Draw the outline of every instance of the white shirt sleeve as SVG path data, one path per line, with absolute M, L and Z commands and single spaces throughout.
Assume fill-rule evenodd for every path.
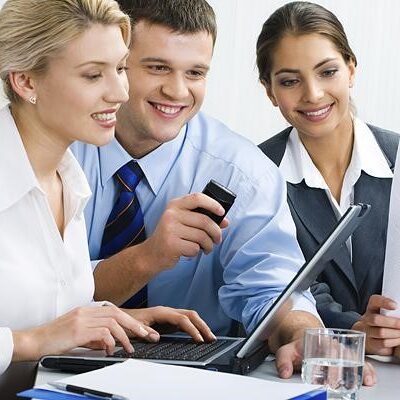
M 0 375 L 6 370 L 11 362 L 12 358 L 13 350 L 14 347 L 12 333 L 10 329 L 4 327 L 0 327 Z

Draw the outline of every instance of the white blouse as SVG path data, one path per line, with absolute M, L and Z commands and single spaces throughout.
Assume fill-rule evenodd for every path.
M 64 238 L 61 237 L 49 206 L 46 195 L 40 187 L 29 161 L 15 123 L 8 106 L 0 110 L 0 285 L 0 374 L 9 366 L 13 351 L 13 344 L 11 330 L 19 330 L 37 326 L 50 321 L 78 306 L 88 304 L 93 300 L 94 284 L 88 250 L 83 210 L 91 193 L 85 177 L 79 165 L 68 149 L 59 166 L 58 171 L 63 184 L 65 223 Z

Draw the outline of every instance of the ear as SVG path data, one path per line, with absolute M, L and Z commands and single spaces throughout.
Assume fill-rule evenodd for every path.
M 266 91 L 267 95 L 274 106 L 277 107 L 278 105 L 278 104 L 272 90 L 271 85 L 266 82 L 263 79 L 261 82 L 263 85 Z
M 349 64 L 348 62 L 349 76 L 349 88 L 352 88 L 354 85 L 355 78 L 356 72 L 356 68 L 355 64 L 353 60 L 350 60 Z
M 30 101 L 31 98 L 36 98 L 37 94 L 36 92 L 35 81 L 33 77 L 30 73 L 26 72 L 9 72 L 9 80 L 13 90 L 23 99 L 26 101 Z

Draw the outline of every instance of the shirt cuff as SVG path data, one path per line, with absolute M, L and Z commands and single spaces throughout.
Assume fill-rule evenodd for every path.
M 14 346 L 12 333 L 10 329 L 4 327 L 0 327 L 0 376 L 6 370 L 12 361 L 12 357 Z
M 292 311 L 303 311 L 308 312 L 316 317 L 320 322 L 323 327 L 325 325 L 324 324 L 320 316 L 317 311 L 316 307 L 316 303 L 314 298 L 309 290 L 306 291 L 302 292 L 302 294 L 298 295 L 295 300 L 292 309 Z
M 91 260 L 91 265 L 93 273 L 97 267 L 98 263 L 104 260 L 102 260 L 102 259 L 100 260 Z

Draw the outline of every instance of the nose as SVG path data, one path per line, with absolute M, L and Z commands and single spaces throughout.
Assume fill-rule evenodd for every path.
M 162 86 L 161 90 L 163 94 L 167 97 L 172 100 L 179 100 L 186 99 L 189 93 L 187 82 L 185 77 L 180 74 L 176 73 L 168 76 L 168 78 Z
M 129 86 L 127 78 L 125 73 L 121 74 L 117 74 L 111 78 L 106 92 L 105 97 L 106 102 L 111 103 L 122 103 L 126 102 L 129 98 Z
M 312 103 L 317 103 L 322 99 L 324 95 L 324 91 L 322 86 L 317 80 L 311 79 L 313 80 L 309 80 L 304 83 L 304 88 L 303 99 L 305 102 Z

